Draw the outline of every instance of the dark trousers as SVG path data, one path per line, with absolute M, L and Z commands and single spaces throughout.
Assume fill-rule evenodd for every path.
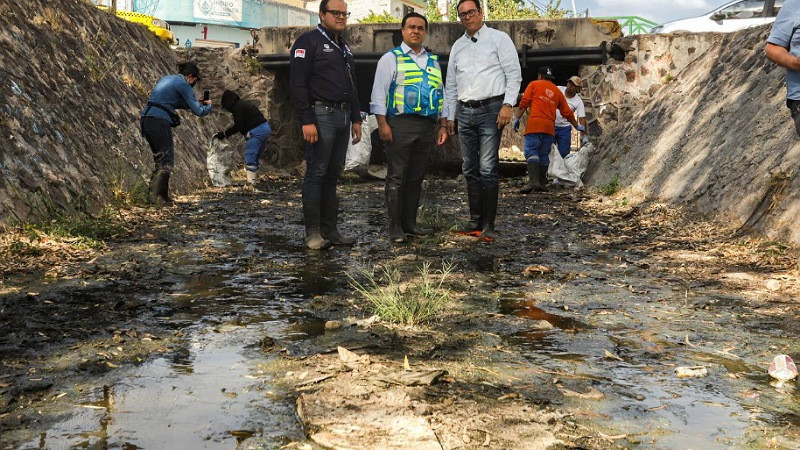
M 320 202 L 323 197 L 327 199 L 335 198 L 337 184 L 345 161 L 351 129 L 350 112 L 326 106 L 316 105 L 314 109 L 317 119 L 318 142 L 307 145 L 306 156 L 306 171 L 303 183 L 302 194 L 304 202 Z
M 156 171 L 163 169 L 169 171 L 174 167 L 174 146 L 173 137 L 169 121 L 159 118 L 147 116 L 142 119 L 141 126 L 142 133 L 152 150 Z
M 800 100 L 787 99 L 786 103 L 788 108 L 790 109 L 791 116 L 794 122 L 797 134 L 800 136 Z
M 386 187 L 393 187 L 402 188 L 406 186 L 417 187 L 421 186 L 426 171 L 429 154 L 435 143 L 435 123 L 431 118 L 415 115 L 387 116 L 387 121 L 392 130 L 392 143 L 386 143 L 387 168 Z

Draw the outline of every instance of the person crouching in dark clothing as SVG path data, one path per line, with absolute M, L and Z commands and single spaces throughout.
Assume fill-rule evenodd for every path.
M 179 73 L 162 77 L 155 85 L 145 106 L 140 115 L 140 123 L 141 131 L 152 150 L 155 166 L 149 185 L 149 195 L 151 203 L 158 205 L 171 204 L 172 200 L 169 196 L 169 182 L 171 171 L 174 166 L 174 143 L 171 129 L 180 125 L 180 118 L 175 111 L 179 109 L 190 109 L 196 116 L 206 116 L 212 111 L 211 101 L 196 98 L 193 88 L 200 77 L 199 69 L 194 62 L 190 61 L 178 65 Z
M 264 116 L 254 102 L 243 100 L 234 91 L 224 90 L 221 101 L 222 108 L 232 113 L 234 124 L 226 130 L 216 133 L 214 137 L 224 139 L 238 132 L 246 138 L 245 151 L 245 166 L 248 186 L 255 186 L 256 176 L 259 165 L 259 158 L 266 145 L 271 132 L 271 128 Z

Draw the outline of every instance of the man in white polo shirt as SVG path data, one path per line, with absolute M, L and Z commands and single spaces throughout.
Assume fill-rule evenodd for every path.
M 557 86 L 566 97 L 567 103 L 578 121 L 586 130 L 587 124 L 584 104 L 579 94 L 582 86 L 582 79 L 577 76 L 573 76 L 568 79 L 566 86 Z M 555 138 L 558 150 L 562 158 L 567 156 L 570 152 L 571 148 L 571 138 L 572 126 L 569 121 L 562 116 L 559 111 L 556 111 L 555 130 Z M 581 131 L 582 143 L 588 142 L 587 131 Z

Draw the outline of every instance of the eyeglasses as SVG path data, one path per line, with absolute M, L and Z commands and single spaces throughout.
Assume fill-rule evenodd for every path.
M 470 10 L 458 13 L 458 17 L 462 20 L 468 19 L 473 17 L 474 16 L 478 13 L 478 9 L 470 9 Z
M 347 11 L 331 10 L 326 10 L 325 12 L 329 13 L 335 17 L 338 18 L 348 18 L 351 14 L 352 13 Z

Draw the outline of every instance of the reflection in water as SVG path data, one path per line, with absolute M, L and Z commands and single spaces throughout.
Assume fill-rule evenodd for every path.
M 500 308 L 500 313 L 512 315 L 518 317 L 522 317 L 536 321 L 545 320 L 555 327 L 565 330 L 569 330 L 574 331 L 590 329 L 589 325 L 572 318 L 557 315 L 549 313 L 534 305 L 534 300 L 515 300 L 501 299 Z
M 175 348 L 169 358 L 172 364 L 172 367 L 177 373 L 190 374 L 194 372 L 193 367 L 193 358 L 189 348 L 183 346 Z
M 339 282 L 345 282 L 345 276 L 340 265 L 321 252 L 308 252 L 304 262 L 296 273 L 299 279 L 296 292 L 304 298 L 314 298 L 312 297 L 326 294 L 334 290 Z
M 117 385 L 103 387 L 102 397 L 98 391 L 96 399 L 81 403 L 67 420 L 53 426 L 47 433 L 25 447 L 54 448 L 204 448 L 236 445 L 256 439 L 257 447 L 276 448 L 290 441 L 304 438 L 291 404 L 265 402 L 265 392 L 275 389 L 260 372 L 259 365 L 265 362 L 258 352 L 244 357 L 241 353 L 241 343 L 251 341 L 261 334 L 261 329 L 234 328 L 225 333 L 212 333 L 199 337 L 177 352 L 178 357 L 164 358 L 136 367 Z

